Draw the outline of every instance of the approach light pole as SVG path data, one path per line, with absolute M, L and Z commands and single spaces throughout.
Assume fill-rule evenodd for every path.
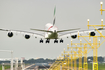
M 11 53 L 11 70 L 13 70 L 13 51 L 9 50 L 0 50 L 0 52 L 7 52 Z
M 103 2 L 100 2 L 101 6 L 100 12 L 101 10 L 101 14 L 102 16 L 102 12 L 105 11 L 105 9 L 102 9 L 102 6 Z

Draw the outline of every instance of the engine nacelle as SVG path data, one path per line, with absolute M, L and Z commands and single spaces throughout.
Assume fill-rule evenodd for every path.
M 30 35 L 25 35 L 25 38 L 28 39 L 30 38 Z
M 76 37 L 77 39 L 77 35 L 72 35 L 71 38 L 75 39 Z
M 95 36 L 95 32 L 90 32 L 90 36 Z
M 8 35 L 8 37 L 12 37 L 13 36 L 13 32 L 9 32 Z

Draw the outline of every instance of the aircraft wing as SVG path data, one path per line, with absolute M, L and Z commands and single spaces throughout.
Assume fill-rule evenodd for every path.
M 91 29 L 89 30 L 81 30 L 79 31 L 79 30 L 66 33 L 62 34 L 59 35 L 59 38 L 68 37 L 72 36 L 73 35 L 78 35 L 79 32 L 79 36 L 80 35 L 85 34 L 89 34 L 91 32 L 95 32 L 96 30 L 97 29 Z M 98 28 L 97 30 L 105 30 L 105 28 Z
M 31 32 L 18 30 L 5 29 L 0 29 L 2 31 L 12 32 L 13 33 L 25 35 L 27 34 L 28 35 L 37 37 L 44 38 L 44 35 L 42 34 Z
M 30 29 L 32 30 L 44 32 L 48 32 L 52 33 L 52 31 L 45 30 L 37 29 Z
M 71 29 L 63 30 L 57 31 L 57 33 L 69 31 L 78 30 L 81 28 L 77 28 L 75 29 Z

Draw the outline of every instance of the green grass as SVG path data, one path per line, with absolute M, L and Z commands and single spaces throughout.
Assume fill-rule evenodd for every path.
M 2 66 L 0 64 L 0 70 L 2 70 Z
M 100 63 L 102 64 L 98 64 L 98 70 L 105 70 L 105 63 Z M 88 65 L 88 69 L 91 70 L 92 70 L 92 63 L 89 63 Z M 79 67 L 79 64 L 77 64 L 77 67 Z M 82 63 L 82 67 L 83 69 L 83 65 Z M 70 65 L 71 65 L 71 64 L 70 63 Z
M 9 69 L 10 67 L 10 65 L 5 65 L 5 69 Z M 0 70 L 2 70 L 2 65 L 0 65 Z
M 98 70 L 105 70 L 105 63 L 100 63 L 102 64 L 98 64 Z M 92 64 L 88 64 L 88 69 L 91 69 L 92 70 Z
M 98 65 L 98 70 L 105 70 L 105 63 L 103 63 L 101 64 Z
M 92 64 L 88 64 L 88 69 L 92 69 Z

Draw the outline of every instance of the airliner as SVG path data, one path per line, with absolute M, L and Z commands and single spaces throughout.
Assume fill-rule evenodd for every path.
M 50 39 L 54 39 L 54 43 L 58 43 L 58 40 L 59 39 L 61 40 L 59 42 L 62 43 L 63 43 L 63 39 L 62 38 L 66 36 L 67 38 L 71 36 L 71 38 L 76 39 L 78 34 L 79 32 L 79 34 L 86 33 L 90 34 L 90 36 L 95 36 L 95 32 L 96 30 L 95 29 L 89 30 L 80 30 L 82 31 L 78 30 L 81 28 L 72 29 L 62 30 L 58 30 L 56 26 L 55 25 L 55 18 L 56 20 L 55 16 L 56 6 L 54 9 L 54 17 L 53 24 L 49 23 L 48 23 L 45 25 L 46 29 L 35 29 L 31 28 L 30 30 L 38 31 L 46 33 L 43 35 L 44 34 L 40 34 L 33 32 L 24 31 L 18 30 L 4 29 L 0 29 L 2 31 L 7 31 L 8 32 L 7 36 L 8 34 L 8 37 L 13 37 L 14 34 L 12 33 L 20 33 L 25 35 L 23 36 L 27 39 L 31 38 L 29 37 L 31 36 L 35 36 L 35 38 L 40 37 L 41 38 L 39 42 L 42 43 L 43 43 L 43 39 L 46 39 L 46 42 L 44 43 L 50 43 Z M 102 30 L 102 28 L 97 29 L 100 30 Z M 64 33 L 64 32 L 68 32 L 69 33 Z

